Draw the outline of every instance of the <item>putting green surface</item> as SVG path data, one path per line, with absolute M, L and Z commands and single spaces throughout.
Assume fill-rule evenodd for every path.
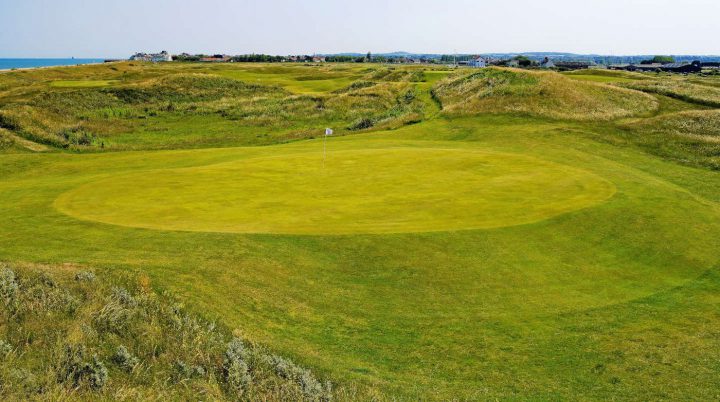
M 400 233 L 492 228 L 530 223 L 597 204 L 611 197 L 616 189 L 611 183 L 587 171 L 523 155 L 451 149 L 421 148 L 388 148 L 380 149 L 331 152 L 324 162 L 322 153 L 301 153 L 248 159 L 235 162 L 181 169 L 166 169 L 113 177 L 81 186 L 61 195 L 54 203 L 59 210 L 74 217 L 111 224 L 154 229 L 217 232 L 294 234 L 345 234 Z

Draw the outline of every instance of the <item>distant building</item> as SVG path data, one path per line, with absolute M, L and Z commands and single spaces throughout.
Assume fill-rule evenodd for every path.
M 671 63 L 664 64 L 660 63 L 642 64 L 618 64 L 609 66 L 610 69 L 615 70 L 637 71 L 642 72 L 662 72 L 660 71 L 678 73 L 694 73 L 701 72 L 705 64 L 698 61 L 694 61 L 691 63 L 687 62 Z M 716 64 L 720 66 L 720 62 Z
M 488 63 L 488 61 L 481 56 L 478 56 L 473 58 L 468 62 L 468 66 L 478 68 L 483 68 L 487 67 Z
M 326 62 L 326 58 L 323 56 L 313 56 L 312 61 L 318 63 Z
M 545 57 L 543 61 L 540 63 L 540 67 L 543 68 L 552 68 L 556 67 L 552 60 L 551 60 L 547 57 Z
M 167 51 L 161 51 L 163 52 L 153 54 L 143 53 L 137 53 L 129 58 L 132 61 L 136 61 L 159 62 L 167 62 L 172 61 L 172 57 Z
M 588 69 L 595 66 L 595 63 L 591 62 L 575 61 L 564 61 L 555 63 L 554 62 L 554 66 L 562 70 L 575 70 Z
M 671 63 L 662 65 L 661 68 L 662 71 L 678 73 L 697 73 L 702 71 L 702 63 L 699 61 L 694 61 L 690 63 L 685 62 L 683 63 Z
M 229 62 L 231 59 L 231 57 L 226 55 L 213 55 L 215 56 L 199 58 L 201 62 Z
M 628 66 L 627 70 L 630 71 L 651 72 L 655 72 L 662 71 L 662 68 L 663 64 L 661 63 L 651 63 L 649 64 L 632 64 Z

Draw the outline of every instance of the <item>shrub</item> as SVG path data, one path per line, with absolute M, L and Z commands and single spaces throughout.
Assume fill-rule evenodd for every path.
M 61 131 L 60 135 L 65 141 L 68 145 L 87 146 L 92 145 L 92 144 L 96 137 L 95 134 L 89 132 L 84 129 L 79 127 L 73 128 L 68 128 Z
M 223 363 L 223 369 L 226 381 L 229 386 L 237 390 L 243 390 L 249 385 L 251 378 L 247 361 L 249 357 L 249 353 L 241 339 L 236 337 L 228 343 L 227 348 L 224 354 Z
M 206 376 L 207 372 L 204 367 L 198 365 L 194 365 L 188 364 L 181 360 L 177 360 L 174 365 L 175 371 L 173 375 L 176 382 L 180 382 L 181 380 L 195 378 L 201 378 Z
M 18 304 L 18 300 L 19 286 L 14 272 L 9 267 L 3 266 L 0 270 L 0 297 L 5 307 L 12 312 L 16 311 Z
M 92 389 L 97 390 L 101 389 L 106 383 L 109 376 L 107 370 L 102 361 L 100 361 L 96 355 L 94 355 L 91 363 L 85 365 L 84 370 L 87 376 L 89 384 Z
M 139 359 L 130 353 L 125 346 L 119 346 L 116 351 L 112 358 L 112 361 L 125 370 L 131 372 L 139 362 Z
M 137 306 L 137 302 L 133 296 L 124 288 L 115 287 L 112 291 L 112 299 L 122 305 L 126 307 L 132 308 Z
M 0 358 L 4 358 L 6 356 L 11 352 L 12 352 L 13 348 L 11 344 L 4 340 L 0 340 Z
M 65 352 L 58 369 L 58 382 L 68 384 L 68 383 L 75 387 L 86 385 L 93 390 L 98 390 L 105 386 L 108 379 L 108 372 L 102 361 L 95 354 L 89 362 L 84 361 L 85 354 L 85 350 L 84 346 L 80 345 L 75 346 L 71 345 L 66 345 Z
M 96 276 L 93 272 L 85 271 L 81 271 L 77 273 L 76 272 L 75 279 L 76 281 L 81 282 L 91 282 L 95 281 L 96 277 Z
M 298 366 L 290 360 L 274 355 L 269 357 L 269 363 L 279 377 L 293 381 L 298 385 L 306 398 L 313 400 L 325 400 L 329 399 L 332 392 L 332 387 L 329 381 L 325 387 L 316 379 L 310 371 Z
M 95 314 L 94 324 L 99 331 L 108 331 L 120 334 L 126 331 L 133 317 L 138 313 L 135 308 L 137 306 L 137 302 L 133 296 L 126 290 L 122 288 L 114 287 L 107 302 L 100 311 Z
M 348 129 L 353 131 L 367 129 L 373 127 L 374 123 L 371 119 L 367 118 L 361 118 L 352 124 Z

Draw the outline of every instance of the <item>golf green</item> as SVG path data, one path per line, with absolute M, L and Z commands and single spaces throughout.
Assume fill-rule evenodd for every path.
M 179 169 L 164 169 L 112 177 L 80 186 L 61 195 L 55 202 L 56 209 L 76 218 L 123 226 L 165 230 L 241 233 L 310 234 L 357 234 L 425 232 L 493 228 L 531 223 L 594 205 L 611 197 L 616 189 L 610 182 L 587 171 L 525 155 L 465 150 L 429 148 L 386 148 L 382 149 L 338 151 L 328 154 L 324 161 L 321 152 L 287 153 L 269 157 L 259 157 L 213 165 Z

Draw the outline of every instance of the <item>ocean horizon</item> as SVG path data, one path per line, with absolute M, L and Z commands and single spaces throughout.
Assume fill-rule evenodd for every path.
M 101 63 L 106 59 L 100 58 L 0 58 L 0 70 L 5 70 L 19 68 L 33 68 L 42 67 L 65 66 L 69 66 L 82 64 Z

